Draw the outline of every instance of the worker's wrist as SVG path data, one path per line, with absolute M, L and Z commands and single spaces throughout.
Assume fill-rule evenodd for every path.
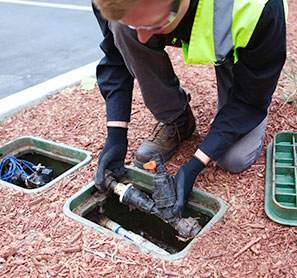
M 192 158 L 182 167 L 184 167 L 191 171 L 190 172 L 186 171 L 188 174 L 195 178 L 197 177 L 197 176 L 205 167 L 204 163 L 202 162 L 193 155 Z
M 108 121 L 107 123 L 107 127 L 115 127 L 128 128 L 128 122 L 122 121 Z
M 126 144 L 128 143 L 127 138 L 127 128 L 115 127 L 107 127 L 108 135 L 108 141 L 112 143 L 113 144 Z
M 194 157 L 197 158 L 199 160 L 206 166 L 211 159 L 203 152 L 199 149 L 195 152 Z

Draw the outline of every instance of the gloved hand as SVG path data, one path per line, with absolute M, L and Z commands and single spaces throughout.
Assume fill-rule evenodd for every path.
M 115 178 L 119 178 L 123 176 L 127 171 L 124 165 L 124 161 L 127 151 L 128 142 L 127 137 L 127 128 L 115 127 L 108 127 L 108 135 L 106 140 L 105 145 L 99 157 L 98 164 L 98 169 L 94 177 L 95 179 L 95 185 L 101 192 L 104 188 L 102 187 L 104 182 L 105 170 L 108 169 L 113 171 Z
M 181 217 L 183 213 L 185 207 L 189 200 L 192 189 L 196 178 L 198 174 L 202 171 L 205 166 L 202 162 L 195 157 L 193 156 L 189 161 L 180 168 L 175 177 L 176 193 L 176 197 L 177 199 L 175 204 L 173 208 L 173 214 L 176 216 Z

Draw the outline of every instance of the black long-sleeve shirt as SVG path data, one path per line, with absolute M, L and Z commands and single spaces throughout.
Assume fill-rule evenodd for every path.
M 286 31 L 285 18 L 282 0 L 270 0 L 265 7 L 259 21 L 249 42 L 246 47 L 237 49 L 238 57 L 238 61 L 233 67 L 234 83 L 230 90 L 227 102 L 215 117 L 209 132 L 200 146 L 201 150 L 210 157 L 215 160 L 221 156 L 229 146 L 260 124 L 266 116 L 268 111 L 272 96 L 274 92 L 283 66 L 286 58 Z
M 255 30 L 247 46 L 237 50 L 239 60 L 233 67 L 234 83 L 230 90 L 227 102 L 216 115 L 209 132 L 201 144 L 200 149 L 215 161 L 235 142 L 254 128 L 266 117 L 268 108 L 286 58 L 286 30 L 282 0 L 270 0 L 265 7 Z M 105 55 L 97 67 L 97 79 L 102 94 L 106 101 L 107 121 L 130 121 L 132 91 L 133 85 L 133 79 L 126 67 L 121 55 L 115 46 L 111 32 L 108 28 L 107 23 L 101 16 L 99 10 L 93 9 L 104 35 L 104 39 L 101 45 Z M 193 22 L 198 0 L 192 0 L 186 15 L 171 35 L 188 42 L 190 38 L 190 27 Z
M 108 26 L 108 22 L 103 18 L 99 10 L 92 3 L 94 12 L 103 34 L 104 38 L 100 46 L 105 55 L 98 64 L 96 74 L 99 88 L 106 102 L 106 109 L 107 121 L 124 121 L 128 122 L 130 121 L 132 94 L 134 78 L 129 72 L 120 53 L 114 43 L 113 35 Z

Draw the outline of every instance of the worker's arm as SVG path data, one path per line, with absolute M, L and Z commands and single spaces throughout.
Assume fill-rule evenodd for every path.
M 108 26 L 108 22 L 103 18 L 99 10 L 93 5 L 94 13 L 104 36 L 103 40 L 100 46 L 105 55 L 97 66 L 97 79 L 100 91 L 106 102 L 106 109 L 107 127 L 108 133 L 104 147 L 99 157 L 98 164 L 98 169 L 95 175 L 95 183 L 98 189 L 103 182 L 105 169 L 109 169 L 113 171 L 116 177 L 122 176 L 125 172 L 124 161 L 127 151 L 128 140 L 127 139 L 127 130 L 130 119 L 133 82 L 134 78 L 132 77 L 127 69 L 122 57 L 118 50 L 114 44 L 113 36 Z
M 233 66 L 234 84 L 230 90 L 227 102 L 220 110 L 216 116 L 210 130 L 197 151 L 190 161 L 181 167 L 175 177 L 177 196 L 177 200 L 175 208 L 175 213 L 181 213 L 188 202 L 193 185 L 197 176 L 211 159 L 216 160 L 234 143 L 260 124 L 266 116 L 271 99 L 279 78 L 281 70 L 286 58 L 286 29 L 282 1 L 268 1 L 269 5 L 265 9 L 250 41 L 246 48 L 237 49 L 239 61 Z
M 238 61 L 233 67 L 234 83 L 230 90 L 227 102 L 216 115 L 209 132 L 200 146 L 200 150 L 212 159 L 216 160 L 235 142 L 259 125 L 267 115 L 269 106 L 274 92 L 283 66 L 286 58 L 286 30 L 284 14 L 282 5 L 283 1 L 277 0 L 275 1 L 269 1 L 265 8 L 256 28 L 247 47 L 237 49 L 238 57 Z
M 108 26 L 108 22 L 102 16 L 99 10 L 93 5 L 93 10 L 103 34 L 103 40 L 100 45 L 100 47 L 105 54 L 99 63 L 97 67 L 96 73 L 98 84 L 100 91 L 106 102 L 106 114 L 107 122 L 117 121 L 128 122 L 130 121 L 132 94 L 134 78 L 129 72 L 120 53 L 114 43 L 113 35 Z

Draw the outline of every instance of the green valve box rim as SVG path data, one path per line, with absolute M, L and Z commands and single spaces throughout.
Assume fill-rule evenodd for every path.
M 55 178 L 50 182 L 39 188 L 29 189 L 7 182 L 0 180 L 0 184 L 13 189 L 27 193 L 36 193 L 44 190 L 51 187 L 56 183 L 77 170 L 88 163 L 92 160 L 91 152 L 84 150 L 79 149 L 62 144 L 31 136 L 23 136 L 11 141 L 0 147 L 0 159 L 7 155 L 11 155 L 16 156 L 28 152 L 33 151 L 39 154 L 67 163 L 75 165 L 69 169 Z
M 297 133 L 291 132 L 281 132 L 276 134 L 272 143 L 270 143 L 267 149 L 266 170 L 265 195 L 265 212 L 270 219 L 280 224 L 293 226 L 297 226 Z
M 139 250 L 156 258 L 162 259 L 168 261 L 177 260 L 187 255 L 190 249 L 193 244 L 199 244 L 199 240 L 196 236 L 184 249 L 177 253 L 170 255 L 164 255 L 140 245 L 136 243 L 132 243 L 123 237 L 85 218 L 84 217 L 73 212 L 80 204 L 92 199 L 92 194 L 97 191 L 93 182 L 92 182 L 67 200 L 63 207 L 63 211 L 66 216 L 74 220 L 112 237 L 123 240 L 130 244 L 135 244 Z M 191 194 L 190 202 L 187 207 L 198 210 L 202 213 L 211 217 L 210 221 L 202 228 L 199 234 L 201 234 L 211 227 L 214 223 L 222 221 L 226 208 L 226 204 L 222 199 L 211 194 L 194 188 Z M 132 166 L 125 166 L 128 170 L 125 178 L 131 179 L 138 188 L 148 193 L 151 192 L 154 174 Z M 95 208 L 91 201 L 89 210 Z

